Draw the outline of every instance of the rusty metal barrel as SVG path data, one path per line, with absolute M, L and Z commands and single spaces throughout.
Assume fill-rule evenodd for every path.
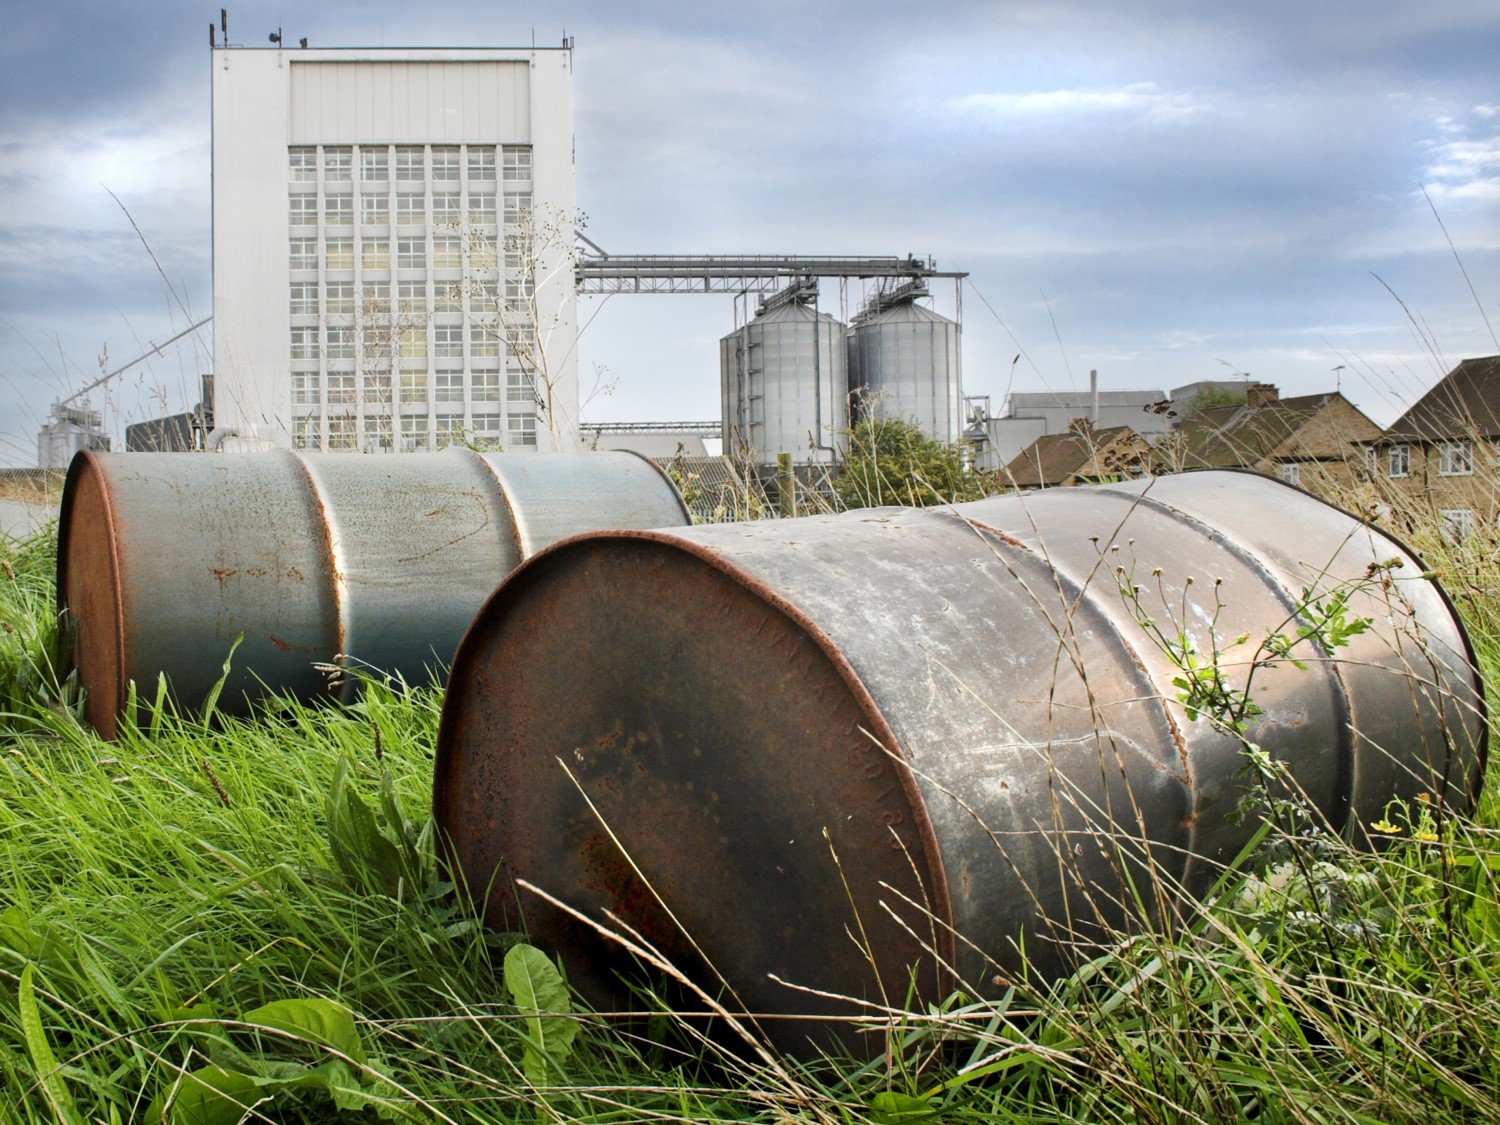
M 309 698 L 353 691 L 352 678 L 332 687 L 322 664 L 344 663 L 421 682 L 447 662 L 474 613 L 500 580 L 524 559 L 561 538 L 592 529 L 686 525 L 690 518 L 673 483 L 654 463 L 629 453 L 505 455 L 453 448 L 433 454 L 370 456 L 281 452 L 207 455 L 184 453 L 78 454 L 68 472 L 61 509 L 57 571 L 58 604 L 77 626 L 74 660 L 86 697 L 86 718 L 101 734 L 112 738 L 132 682 L 147 700 L 164 674 L 178 704 L 192 710 L 204 701 L 239 637 L 219 708 L 239 713 L 271 691 Z
M 619 1003 L 613 973 L 625 960 L 589 923 L 629 932 L 746 1011 L 798 1016 L 769 1025 L 773 1039 L 794 1047 L 833 1036 L 827 1017 L 939 1000 L 955 988 L 985 996 L 1023 972 L 1037 979 L 1065 971 L 1127 919 L 1122 903 L 1202 893 L 1246 843 L 1255 823 L 1233 816 L 1245 793 L 1246 745 L 1181 698 L 1186 662 L 1216 658 L 1223 686 L 1253 697 L 1244 737 L 1284 767 L 1330 826 L 1355 837 L 1394 800 L 1428 793 L 1464 808 L 1476 792 L 1486 749 L 1482 691 L 1469 643 L 1449 602 L 1408 549 L 1342 511 L 1271 478 L 1236 472 L 1209 472 L 997 498 L 940 509 L 874 509 L 821 518 L 578 536 L 537 555 L 508 578 L 478 614 L 456 653 L 439 733 L 433 807 L 454 861 L 487 904 L 489 922 L 561 953 L 573 981 L 602 1003 Z M 1371 626 L 1335 649 L 1297 640 L 1287 659 L 1253 658 L 1258 642 L 1315 623 L 1336 595 Z

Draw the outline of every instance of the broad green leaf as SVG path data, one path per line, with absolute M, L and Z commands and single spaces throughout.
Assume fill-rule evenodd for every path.
M 59 1065 L 48 1044 L 35 997 L 34 982 L 34 966 L 27 963 L 21 974 L 18 990 L 18 1014 L 22 1034 L 36 1074 L 37 1080 L 58 1119 L 64 1121 L 74 1120 L 74 1103 L 59 1070 Z
M 933 1118 L 939 1112 L 928 1099 L 895 1092 L 886 1091 L 873 1096 L 870 1103 L 871 1117 L 878 1125 L 904 1125 Z
M 154 1099 L 146 1114 L 147 1125 L 158 1125 L 165 1121 L 173 1125 L 237 1125 L 256 1106 L 272 1099 L 272 1090 L 249 1075 L 211 1065 L 184 1075 Z M 170 1114 L 164 1119 L 163 1114 L 167 1111 L 170 1097 Z
M 325 998 L 276 1000 L 242 1015 L 241 1020 L 246 1023 L 275 1029 L 333 1049 L 356 1062 L 363 1062 L 365 1057 L 363 1046 L 352 1011 Z
M 529 1049 L 524 1068 L 534 1084 L 546 1084 L 546 1060 L 559 1066 L 566 1060 L 577 1032 L 577 1023 L 569 1017 L 573 1010 L 565 981 L 546 955 L 533 946 L 521 942 L 507 952 L 504 962 L 504 981 L 518 1010 L 524 1015 Z

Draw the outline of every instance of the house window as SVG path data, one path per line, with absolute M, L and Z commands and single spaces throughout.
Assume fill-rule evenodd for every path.
M 537 420 L 534 414 L 512 415 L 507 418 L 507 427 L 510 446 L 518 448 L 535 448 L 537 444 Z
M 353 197 L 348 195 L 329 195 L 324 198 L 324 215 L 327 225 L 351 225 L 353 221 Z
M 388 239 L 373 239 L 363 241 L 361 245 L 361 265 L 363 270 L 385 270 L 390 268 L 390 244 Z
M 1474 528 L 1474 515 L 1470 509 L 1440 509 L 1440 532 L 1444 540 L 1450 543 L 1457 543 L 1473 534 Z
M 307 147 L 294 147 L 289 149 L 289 171 L 291 182 L 315 182 L 317 178 L 317 154 L 315 148 Z
M 389 180 L 389 155 L 384 148 L 374 150 L 362 149 L 360 156 L 360 179 L 364 182 L 384 182 Z
M 290 288 L 290 315 L 316 315 L 318 311 L 318 287 L 316 283 L 304 282 L 292 282 Z
M 1364 451 L 1365 472 L 1369 478 L 1373 479 L 1378 475 L 1379 459 L 1379 450 L 1374 446 L 1365 446 Z
M 423 223 L 425 218 L 425 200 L 422 195 L 405 194 L 397 196 L 397 222 L 401 225 L 415 225 Z
M 295 449 L 320 449 L 320 432 L 319 419 L 313 415 L 308 417 L 295 417 L 292 421 L 292 444 Z
M 289 205 L 290 225 L 295 226 L 316 226 L 318 222 L 318 199 L 316 195 L 294 195 L 289 198 Z
M 494 146 L 469 146 L 468 151 L 468 173 L 467 178 L 471 181 L 493 181 L 496 177 L 496 155 Z
M 312 238 L 291 238 L 290 243 L 290 252 L 289 267 L 293 270 L 314 270 L 318 268 L 318 255 L 317 240 Z
M 502 149 L 502 176 L 505 181 L 530 181 L 532 177 L 532 151 L 529 147 L 507 146 Z
M 430 448 L 428 433 L 428 420 L 426 416 L 420 415 L 402 416 L 401 423 L 401 437 L 402 449 L 408 451 L 425 450 Z
M 1279 473 L 1281 481 L 1294 486 L 1300 486 L 1300 465 L 1297 463 L 1284 463 L 1280 465 Z
M 1472 442 L 1468 440 L 1441 443 L 1439 447 L 1439 476 L 1469 475 L 1473 474 L 1473 451 Z
M 1398 444 L 1390 447 L 1388 451 L 1388 476 L 1395 478 L 1402 478 L 1410 476 L 1410 446 L 1405 444 Z
M 398 146 L 395 151 L 395 171 L 397 181 L 422 181 L 424 177 L 424 154 L 421 146 Z
M 323 156 L 323 177 L 326 182 L 346 182 L 351 180 L 352 164 L 352 149 L 345 147 L 325 148 Z
M 455 181 L 459 180 L 459 151 L 457 146 L 432 146 L 431 153 L 432 180 L 441 181 Z
M 384 195 L 371 195 L 367 194 L 361 196 L 361 223 L 367 225 L 388 225 L 390 220 L 389 207 L 389 199 Z

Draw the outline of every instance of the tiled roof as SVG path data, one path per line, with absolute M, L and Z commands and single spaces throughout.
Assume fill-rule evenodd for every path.
M 1312 418 L 1338 396 L 1336 392 L 1280 399 L 1259 407 L 1236 405 L 1208 408 L 1194 413 L 1178 429 L 1182 468 L 1218 468 L 1254 465 L 1270 456 Z
M 1489 438 L 1500 436 L 1500 356 L 1464 359 L 1448 375 L 1429 391 L 1388 429 L 1385 437 L 1405 441 L 1433 441 L 1456 436 L 1473 436 Z
M 1122 441 L 1128 442 L 1137 436 L 1130 426 L 1117 426 L 1095 430 L 1087 434 L 1071 430 L 1062 433 L 1043 435 L 1015 457 L 1003 470 L 1004 478 L 1018 487 L 1035 487 L 1061 483 L 1087 466 L 1095 452 L 1099 453 L 1101 461 L 1108 463 L 1112 445 Z M 1126 468 L 1123 464 L 1119 470 L 1123 472 Z

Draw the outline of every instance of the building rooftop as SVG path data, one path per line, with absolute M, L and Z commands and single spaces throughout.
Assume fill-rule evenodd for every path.
M 1385 438 L 1403 441 L 1434 441 L 1459 435 L 1491 438 L 1500 436 L 1500 355 L 1465 359 L 1420 399 L 1387 430 Z

